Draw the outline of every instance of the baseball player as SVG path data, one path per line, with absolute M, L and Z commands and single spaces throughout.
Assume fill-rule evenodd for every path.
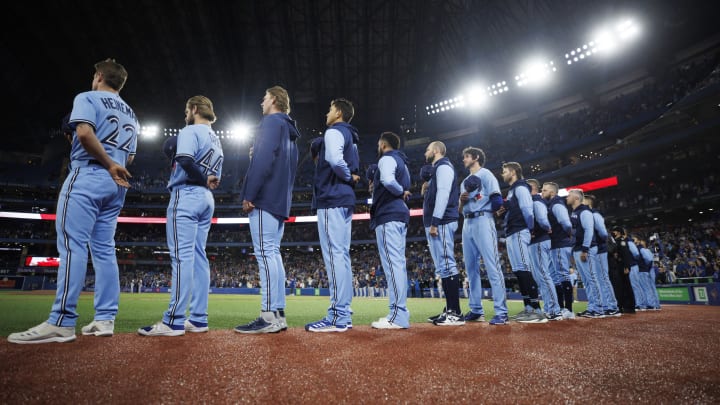
M 617 317 L 622 315 L 619 310 L 613 288 L 609 277 L 608 250 L 607 246 L 608 234 L 604 218 L 600 212 L 594 208 L 596 199 L 594 195 L 585 194 L 583 203 L 589 207 L 593 215 L 595 238 L 597 240 L 598 250 L 592 268 L 593 272 L 598 283 L 599 290 L 601 297 L 603 308 L 603 314 L 607 317 Z
M 505 280 L 500 266 L 497 239 L 497 232 L 493 213 L 501 207 L 503 202 L 498 182 L 495 176 L 487 169 L 483 167 L 485 163 L 485 154 L 483 150 L 475 147 L 468 147 L 463 150 L 463 164 L 470 173 L 463 181 L 460 186 L 459 208 L 463 215 L 464 219 L 462 234 L 463 254 L 468 281 L 470 311 L 465 314 L 464 318 L 465 322 L 481 322 L 485 321 L 482 300 L 483 294 L 480 271 L 480 260 L 483 260 L 491 287 L 494 310 L 494 316 L 489 323 L 493 325 L 505 325 L 508 320 L 507 312 Z
M 515 320 L 522 323 L 545 323 L 549 321 L 540 308 L 538 297 L 538 288 L 533 276 L 532 263 L 529 256 L 530 252 L 529 245 L 531 238 L 531 233 L 534 229 L 533 201 L 530 192 L 530 187 L 523 179 L 521 164 L 514 162 L 507 162 L 502 165 L 502 176 L 504 181 L 510 185 L 505 204 L 497 213 L 504 216 L 504 223 L 508 256 L 514 273 L 518 280 L 525 307 L 523 311 L 515 316 Z
M 125 166 L 131 163 L 136 152 L 138 123 L 134 111 L 119 95 L 127 77 L 126 69 L 112 58 L 94 64 L 92 91 L 80 93 L 75 97 L 69 123 L 74 129 L 71 151 L 69 173 L 60 192 L 56 212 L 57 247 L 60 260 L 58 271 L 56 296 L 48 320 L 24 332 L 10 334 L 7 341 L 22 344 L 33 343 L 68 342 L 76 339 L 75 330 L 78 315 L 76 311 L 78 299 L 85 282 L 87 268 L 88 246 L 91 252 L 95 276 L 94 320 L 82 329 L 83 335 L 112 336 L 114 331 L 114 320 L 117 313 L 120 289 L 119 272 L 116 258 L 114 237 L 118 216 L 123 205 L 130 175 Z
M 327 129 L 319 148 L 314 176 L 313 199 L 314 206 L 317 210 L 319 239 L 329 284 L 330 296 L 330 305 L 324 319 L 304 325 L 306 330 L 312 332 L 343 332 L 348 330 L 347 326 L 351 321 L 350 307 L 352 299 L 352 273 L 350 251 L 352 217 L 356 200 L 353 188 L 359 179 L 359 157 L 357 146 L 359 139 L 358 130 L 349 124 L 355 114 L 352 102 L 342 98 L 331 101 L 326 118 Z
M 550 254 L 551 263 L 550 274 L 555 287 L 561 312 L 564 319 L 574 319 L 575 315 L 572 309 L 572 305 L 574 297 L 573 286 L 570 276 L 570 260 L 574 243 L 572 231 L 572 224 L 569 217 L 568 208 L 564 199 L 558 195 L 559 187 L 557 183 L 551 182 L 545 182 L 542 187 L 541 195 L 548 205 L 548 219 L 551 226 L 550 239 L 551 243 Z
M 611 231 L 614 243 L 608 246 L 616 249 L 616 260 L 615 264 L 619 265 L 614 274 L 614 281 L 613 286 L 615 290 L 615 294 L 623 314 L 636 314 L 634 290 L 630 276 L 634 268 L 637 273 L 639 252 L 633 241 L 627 237 L 623 228 L 618 226 L 614 226 Z
M 203 96 L 193 96 L 187 102 L 185 108 L 185 119 L 187 126 L 181 130 L 177 137 L 172 137 L 165 143 L 164 152 L 174 163 L 168 186 L 171 194 L 167 212 L 166 232 L 172 267 L 170 299 L 169 306 L 160 322 L 138 329 L 138 334 L 146 336 L 180 336 L 187 332 L 208 332 L 208 301 L 210 282 L 210 269 L 205 249 L 214 209 L 214 199 L 211 191 L 219 185 L 224 157 L 220 140 L 210 126 L 216 119 L 211 100 Z M 190 311 L 189 318 L 184 314 L 189 305 Z
M 456 262 L 454 256 L 454 234 L 458 226 L 458 212 L 459 188 L 457 184 L 454 166 L 446 156 L 446 147 L 443 142 L 436 141 L 430 143 L 427 147 L 424 155 L 427 162 L 432 164 L 432 168 L 424 195 L 423 208 L 423 222 L 430 252 L 435 266 L 435 272 L 445 297 L 446 302 L 445 311 L 433 320 L 433 324 L 444 326 L 460 326 L 465 324 L 460 308 L 459 297 L 460 282 Z
M 392 132 L 383 132 L 378 141 L 378 153 L 380 157 L 370 188 L 372 192 L 372 198 L 370 227 L 376 234 L 381 264 L 387 279 L 389 294 L 389 315 L 371 323 L 372 327 L 378 329 L 405 329 L 410 327 L 409 312 L 407 305 L 407 275 L 405 251 L 407 228 L 409 221 L 409 210 L 405 202 L 411 194 L 409 190 L 411 184 L 406 155 L 399 150 L 400 138 Z
M 550 320 L 563 320 L 561 313 L 561 309 L 558 303 L 557 293 L 552 279 L 550 275 L 550 251 L 551 247 L 550 234 L 552 230 L 548 217 L 547 202 L 543 199 L 539 193 L 540 185 L 538 181 L 534 179 L 528 179 L 526 182 L 530 185 L 533 204 L 533 212 L 535 221 L 530 243 L 530 254 L 532 265 L 533 277 L 537 284 L 544 303 L 546 316 Z
M 644 298 L 644 304 L 640 309 L 649 310 L 660 310 L 660 304 L 655 285 L 654 276 L 652 272 L 652 265 L 654 258 L 653 253 L 647 248 L 647 244 L 644 239 L 636 238 L 636 244 L 639 248 L 638 267 L 638 273 L 640 284 Z
M 237 326 L 234 330 L 239 333 L 255 334 L 262 333 L 273 333 L 288 329 L 285 314 L 285 272 L 280 251 L 280 246 L 284 229 L 284 220 L 289 219 L 292 197 L 292 193 L 298 162 L 298 150 L 296 142 L 300 135 L 295 122 L 289 117 L 290 109 L 290 101 L 287 91 L 278 85 L 267 89 L 261 104 L 264 116 L 261 123 L 252 148 L 253 152 L 241 192 L 243 211 L 248 214 L 255 256 L 257 260 L 260 276 L 261 300 L 261 315 L 256 319 L 246 324 Z
M 588 302 L 587 310 L 577 314 L 582 317 L 593 318 L 601 318 L 605 316 L 602 307 L 602 301 L 599 289 L 599 284 L 592 269 L 597 253 L 597 243 L 594 237 L 594 218 L 588 206 L 582 203 L 584 199 L 584 194 L 582 190 L 578 189 L 572 189 L 568 191 L 567 201 L 567 205 L 573 209 L 570 218 L 573 226 L 575 237 L 575 243 L 573 249 L 573 255 L 577 271 L 581 278 L 587 294 Z

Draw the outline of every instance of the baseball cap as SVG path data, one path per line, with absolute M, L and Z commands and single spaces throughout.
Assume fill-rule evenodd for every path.
M 481 187 L 481 179 L 474 175 L 470 175 L 464 182 L 463 184 L 467 192 L 473 192 L 477 190 Z
M 73 125 L 72 127 L 69 122 L 70 117 L 70 113 L 69 113 L 63 117 L 61 124 L 61 130 L 63 133 L 67 133 L 72 134 L 74 131 Z
M 624 234 L 624 229 L 622 227 L 618 226 L 614 226 L 613 228 L 612 226 L 611 232 L 617 232 L 621 234 Z
M 378 169 L 378 168 L 377 164 L 370 164 L 366 172 L 366 179 L 370 181 L 374 181 L 373 180 Z
M 313 159 L 317 157 L 320 151 L 321 146 L 323 141 L 323 137 L 315 137 L 311 142 L 310 148 L 311 154 Z
M 432 169 L 433 169 L 432 165 L 427 164 L 422 166 L 419 173 L 421 178 L 425 181 L 429 181 L 431 179 L 432 175 Z
M 164 154 L 168 159 L 172 160 L 174 157 L 177 147 L 177 136 L 171 136 L 163 143 L 162 150 Z

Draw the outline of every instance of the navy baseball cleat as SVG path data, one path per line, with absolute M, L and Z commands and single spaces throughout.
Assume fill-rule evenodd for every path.
M 447 309 L 448 308 L 444 307 L 441 313 L 433 316 L 430 316 L 427 320 L 429 321 L 427 322 L 433 323 L 438 319 L 442 317 L 445 313 Z
M 324 319 L 319 321 L 311 323 L 305 325 L 305 330 L 311 332 L 319 332 L 323 333 L 334 332 L 345 332 L 349 329 L 346 325 L 334 324 Z
M 549 321 L 560 321 L 565 319 L 561 313 L 556 313 L 554 314 L 547 314 L 546 316 Z
M 492 325 L 505 325 L 507 324 L 509 320 L 507 316 L 508 315 L 496 315 L 490 320 L 489 324 Z
M 465 325 L 465 321 L 463 316 L 454 312 L 455 311 L 448 310 L 433 322 L 434 325 L 441 326 L 460 326 Z
M 467 312 L 464 317 L 464 321 L 469 322 L 485 322 L 485 319 L 484 314 L 477 314 L 473 312 Z
M 262 315 L 245 325 L 240 325 L 234 328 L 235 332 L 247 334 L 275 333 L 282 331 L 282 325 L 275 319 L 270 321 L 266 320 L 264 316 Z

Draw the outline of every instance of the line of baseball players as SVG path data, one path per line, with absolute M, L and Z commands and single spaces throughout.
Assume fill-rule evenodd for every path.
M 504 216 L 507 250 L 525 302 L 525 310 L 516 316 L 518 322 L 540 322 L 572 316 L 572 291 L 567 272 L 572 251 L 591 300 L 583 316 L 605 316 L 619 313 L 597 253 L 597 236 L 604 238 L 604 227 L 584 203 L 581 190 L 571 190 L 567 203 L 574 209 L 570 218 L 553 182 L 543 185 L 543 200 L 523 178 L 521 165 L 504 163 L 502 177 L 511 187 L 504 201 L 495 177 L 484 167 L 485 155 L 478 147 L 463 150 L 463 163 L 471 174 L 459 185 L 442 141 L 429 144 L 424 156 L 431 165 L 423 168 L 424 221 L 429 247 L 447 300 L 443 312 L 430 320 L 437 325 L 461 325 L 468 321 L 483 321 L 479 261 L 482 257 L 492 286 L 495 314 L 489 324 L 498 325 L 508 323 L 504 281 L 500 268 L 493 214 Z M 118 95 L 128 76 L 124 67 L 110 58 L 96 64 L 91 91 L 78 94 L 63 127 L 72 144 L 70 171 L 58 199 L 56 230 L 60 260 L 57 295 L 48 320 L 28 330 L 10 335 L 8 341 L 23 344 L 74 341 L 77 316 L 76 308 L 87 270 L 88 249 L 96 272 L 94 321 L 82 328 L 83 335 L 112 336 L 119 303 L 119 272 L 115 255 L 114 234 L 131 175 L 125 167 L 135 157 L 139 124 L 134 112 Z M 209 265 L 205 249 L 214 208 L 213 190 L 220 184 L 224 157 L 220 141 L 210 126 L 217 119 L 211 101 L 205 96 L 193 96 L 185 104 L 186 127 L 162 146 L 174 165 L 168 185 L 171 196 L 167 211 L 166 231 L 172 266 L 172 284 L 169 306 L 158 323 L 137 329 L 143 336 L 179 336 L 189 332 L 208 332 Z M 290 116 L 290 97 L 285 89 L 277 85 L 266 90 L 261 104 L 263 116 L 251 151 L 251 157 L 241 192 L 243 211 L 249 215 L 250 230 L 260 275 L 261 309 L 259 317 L 233 329 L 245 334 L 274 333 L 286 330 L 285 273 L 280 248 L 285 220 L 289 217 L 298 159 L 299 130 Z M 330 303 L 325 317 L 304 327 L 310 332 L 343 332 L 352 328 L 352 272 L 349 252 L 355 187 L 359 177 L 358 131 L 350 123 L 355 113 L 351 101 L 336 98 L 329 104 L 326 133 L 310 145 L 315 161 L 313 204 L 318 216 L 318 232 L 330 288 Z M 406 202 L 411 194 L 407 157 L 400 151 L 400 137 L 384 131 L 377 142 L 378 162 L 367 172 L 372 196 L 370 228 L 375 231 L 381 263 L 388 279 L 389 313 L 371 324 L 377 329 L 404 329 L 409 327 L 405 242 L 410 215 Z M 470 311 L 463 316 L 459 304 L 459 277 L 453 254 L 453 241 L 460 213 L 464 216 L 463 251 L 470 282 Z M 544 296 L 545 313 L 539 307 L 538 287 Z

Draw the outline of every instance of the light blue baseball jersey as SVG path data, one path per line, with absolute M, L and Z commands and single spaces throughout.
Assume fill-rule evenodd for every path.
M 122 99 L 118 94 L 106 91 L 89 91 L 77 95 L 74 100 L 72 113 L 69 122 L 73 128 L 82 123 L 86 123 L 92 126 L 103 148 L 113 161 L 125 167 L 128 157 L 135 155 L 137 144 L 137 133 L 139 126 L 135 113 Z M 85 161 L 95 159 L 83 147 L 75 135 L 72 142 L 71 161 Z
M 493 194 L 501 194 L 498 181 L 491 171 L 485 168 L 481 168 L 476 172 L 469 175 L 468 177 L 475 176 L 481 180 L 482 187 L 468 194 L 469 200 L 463 205 L 463 213 L 482 212 L 492 212 L 491 206 L 491 202 L 489 197 Z M 463 193 L 467 191 L 465 188 L 463 179 L 460 185 L 460 192 Z
M 222 173 L 222 165 L 224 158 L 222 147 L 219 139 L 210 126 L 203 124 L 189 125 L 182 129 L 178 135 L 177 147 L 175 158 L 186 156 L 192 158 L 206 176 L 213 175 L 220 178 Z M 172 190 L 173 187 L 186 184 L 192 184 L 186 172 L 179 164 L 175 163 L 170 178 L 168 185 L 168 189 Z M 198 185 L 205 186 L 203 183 Z

